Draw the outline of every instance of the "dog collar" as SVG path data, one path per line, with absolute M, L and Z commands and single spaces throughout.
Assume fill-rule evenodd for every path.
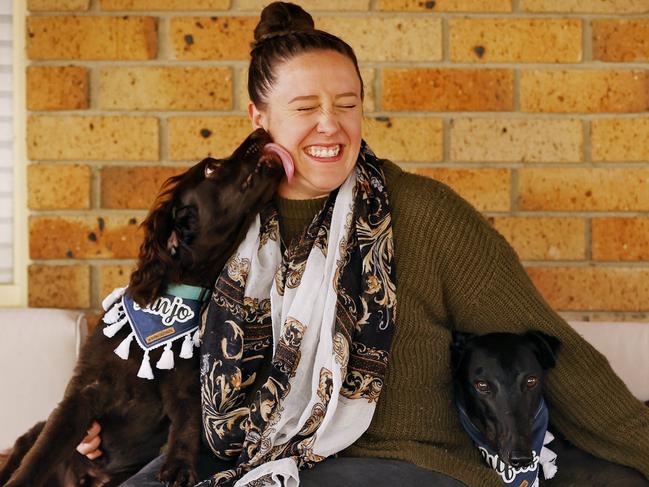
M 209 299 L 211 289 L 198 286 L 194 286 L 185 284 L 169 284 L 166 289 L 166 294 L 179 297 L 181 298 L 204 302 Z

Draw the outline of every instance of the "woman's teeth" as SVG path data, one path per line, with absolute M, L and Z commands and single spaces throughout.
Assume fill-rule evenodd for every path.
M 332 147 L 323 147 L 313 146 L 306 148 L 306 153 L 311 156 L 323 158 L 330 157 L 334 157 L 338 155 L 340 150 L 340 146 L 339 145 Z

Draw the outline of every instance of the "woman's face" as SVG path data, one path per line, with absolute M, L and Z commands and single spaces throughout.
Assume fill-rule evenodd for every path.
M 336 51 L 326 50 L 301 54 L 276 67 L 276 80 L 268 96 L 265 110 L 258 110 L 251 101 L 248 108 L 254 128 L 262 127 L 268 131 L 275 142 L 289 151 L 295 164 L 295 172 L 290 184 L 285 178 L 278 189 L 280 196 L 291 199 L 309 199 L 324 196 L 342 184 L 355 165 L 360 148 L 362 114 L 361 83 L 352 61 Z

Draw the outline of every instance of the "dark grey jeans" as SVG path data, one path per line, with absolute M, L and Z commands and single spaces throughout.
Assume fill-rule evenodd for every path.
M 355 487 L 359 486 L 388 487 L 400 486 L 407 487 L 467 487 L 463 483 L 441 474 L 401 461 L 372 458 L 361 458 L 344 457 L 340 458 L 330 458 L 319 464 L 313 470 L 300 471 L 300 487 Z M 162 463 L 163 457 L 158 457 L 119 487 L 160 487 L 164 485 L 155 479 Z M 200 478 L 206 478 L 212 473 L 229 467 L 229 463 L 216 460 L 209 454 L 203 454 L 200 459 L 198 469 Z

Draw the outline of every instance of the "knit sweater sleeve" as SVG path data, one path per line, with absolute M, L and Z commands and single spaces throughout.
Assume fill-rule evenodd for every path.
M 521 332 L 530 329 L 541 330 L 558 338 L 562 343 L 556 366 L 548 373 L 546 395 L 550 408 L 551 423 L 573 443 L 595 455 L 636 469 L 649 479 L 649 408 L 634 398 L 620 378 L 614 373 L 605 357 L 597 351 L 570 327 L 542 298 L 527 275 L 514 251 L 501 235 L 492 229 L 477 212 L 472 216 L 470 210 L 464 210 L 463 219 L 475 221 L 478 227 L 489 226 L 476 230 L 465 224 L 455 227 L 457 241 L 477 239 L 482 242 L 482 251 L 477 253 L 485 259 L 476 265 L 476 258 L 466 254 L 466 246 L 456 248 L 453 273 L 463 273 L 462 280 L 483 279 L 463 300 L 457 297 L 448 300 L 455 327 L 461 330 L 477 333 L 500 331 Z M 473 236 L 464 235 L 468 230 Z

